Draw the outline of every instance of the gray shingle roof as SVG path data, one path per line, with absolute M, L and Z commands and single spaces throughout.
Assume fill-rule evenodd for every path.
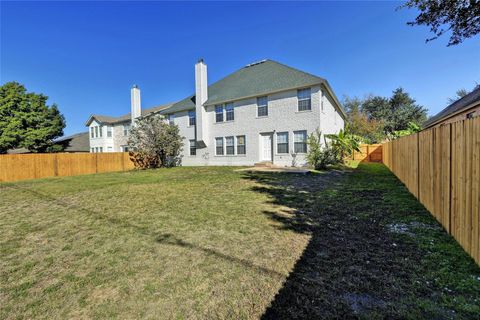
M 89 133 L 87 132 L 81 132 L 83 133 L 79 133 L 65 137 L 63 137 L 59 138 L 54 141 L 55 144 L 63 145 L 64 147 L 63 153 L 64 152 L 89 152 Z
M 64 137 L 61 137 L 54 140 L 54 144 L 63 146 L 63 152 L 89 152 L 90 149 L 89 144 L 89 137 L 88 132 L 79 133 Z M 30 153 L 32 152 L 25 148 L 18 148 L 14 149 L 8 150 L 7 154 L 21 154 Z
M 100 122 L 106 124 L 114 124 L 119 123 L 126 122 L 131 120 L 131 113 L 130 113 L 117 117 L 115 117 L 93 114 L 86 123 L 87 127 L 90 124 L 93 119 L 95 119 Z M 142 110 L 141 115 L 145 116 L 150 114 L 159 112 L 172 106 L 175 103 L 167 103 L 169 104 L 165 104 Z
M 454 114 L 462 111 L 471 105 L 476 102 L 480 103 L 480 85 L 471 92 L 465 96 L 451 104 L 437 114 L 433 116 L 426 121 L 424 125 L 424 129 L 425 129 L 439 122 L 448 118 Z
M 208 87 L 208 99 L 206 104 L 209 105 L 237 100 L 243 98 L 265 95 L 271 93 L 289 89 L 313 86 L 314 85 L 324 84 L 330 91 L 338 105 L 341 108 L 340 104 L 330 88 L 327 81 L 322 78 L 293 68 L 271 60 L 266 60 L 249 65 L 238 70 Z M 166 114 L 195 109 L 195 95 L 192 95 L 174 104 L 169 108 L 159 113 Z

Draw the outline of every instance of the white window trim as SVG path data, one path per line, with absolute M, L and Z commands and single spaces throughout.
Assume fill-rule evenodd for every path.
M 308 152 L 308 131 L 306 130 L 297 130 L 293 131 L 293 153 L 298 154 L 307 154 Z M 301 143 L 295 141 L 295 133 L 298 132 L 305 132 L 305 138 L 306 152 L 295 152 L 295 143 Z
M 268 96 L 264 96 L 260 97 L 257 97 L 257 102 L 256 100 L 257 108 L 257 118 L 267 118 L 269 115 L 269 100 Z M 267 113 L 266 115 L 259 115 L 259 107 L 266 107 Z M 260 106 L 258 103 L 259 98 L 262 98 L 265 97 L 267 102 L 266 101 L 266 105 L 264 105 Z
M 313 108 L 312 107 L 312 95 L 311 88 L 303 88 L 301 89 L 297 89 L 297 111 L 295 112 L 299 113 L 306 112 L 311 112 Z M 300 101 L 305 101 L 308 100 L 310 101 L 310 109 L 305 110 L 301 110 L 299 109 Z M 309 98 L 304 98 L 300 99 L 298 96 L 299 95 L 299 91 L 303 91 L 304 90 L 310 90 L 310 94 Z
M 241 135 L 236 135 L 234 139 L 234 151 L 236 156 L 246 156 L 246 135 L 244 134 L 239 134 Z M 244 144 L 243 144 L 245 151 L 245 153 L 239 154 L 238 151 L 238 145 L 239 147 L 238 141 L 238 137 L 243 137 L 244 140 Z
M 282 156 L 290 154 L 291 145 L 290 142 L 290 133 L 287 131 L 280 131 L 275 133 L 275 155 Z M 287 137 L 287 152 L 285 153 L 279 153 L 278 150 L 278 136 L 279 134 L 283 134 L 286 133 Z
M 224 137 L 216 137 L 214 138 L 215 152 L 215 156 L 216 156 L 220 157 L 225 156 L 225 141 Z M 217 139 L 220 140 L 221 138 L 222 142 L 222 154 L 218 154 L 217 151 Z

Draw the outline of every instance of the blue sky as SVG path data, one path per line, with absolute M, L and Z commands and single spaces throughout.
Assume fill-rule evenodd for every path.
M 425 44 L 425 39 L 431 36 L 426 27 L 410 27 L 405 24 L 416 16 L 413 10 L 395 10 L 400 2 L 250 2 L 246 3 L 224 2 L 166 2 L 1 2 L 0 80 L 2 84 L 13 80 L 24 84 L 29 91 L 41 92 L 50 97 L 49 103 L 56 103 L 67 120 L 66 134 L 85 131 L 84 123 L 92 113 L 115 115 L 127 114 L 130 109 L 130 86 L 135 83 L 142 89 L 142 108 L 182 99 L 194 91 L 194 64 L 200 57 L 204 58 L 208 66 L 210 84 L 249 63 L 266 58 L 272 59 L 328 79 L 340 100 L 344 95 L 361 97 L 370 93 L 388 96 L 395 88 L 402 86 L 433 115 L 445 107 L 447 98 L 453 96 L 458 88 L 471 89 L 480 79 L 480 49 L 479 36 L 467 40 L 461 45 L 446 48 L 447 37 Z

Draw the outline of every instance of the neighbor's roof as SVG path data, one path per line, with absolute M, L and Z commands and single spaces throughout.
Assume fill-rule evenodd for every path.
M 477 86 L 474 90 L 460 99 L 451 104 L 437 114 L 426 121 L 424 125 L 424 129 L 425 129 L 434 125 L 458 113 L 466 110 L 473 106 L 476 103 L 480 103 L 480 86 Z
M 54 141 L 55 144 L 59 144 L 64 146 L 64 152 L 89 152 L 89 133 L 87 132 L 81 132 L 83 133 L 79 133 L 65 137 L 62 137 L 55 140 Z
M 238 70 L 226 77 L 216 82 L 208 87 L 208 99 L 205 105 L 211 105 L 252 97 L 264 95 L 285 90 L 323 84 L 327 89 L 336 102 L 341 113 L 345 115 L 340 103 L 325 79 L 282 64 L 271 60 L 264 60 L 259 62 L 248 65 Z M 166 114 L 195 109 L 195 95 L 192 95 L 174 104 L 169 108 L 162 111 L 161 114 Z
M 131 113 L 129 113 L 118 117 L 114 117 L 94 114 L 95 115 L 91 115 L 89 119 L 87 120 L 86 125 L 89 126 L 90 124 L 94 119 L 101 123 L 106 124 L 113 124 L 125 122 L 129 121 L 131 118 Z M 144 116 L 154 113 L 160 112 L 161 111 L 172 106 L 174 104 L 172 103 L 167 103 L 169 104 L 165 104 L 146 109 L 142 110 L 141 115 Z
M 64 147 L 63 152 L 89 152 L 89 139 L 88 132 L 79 133 L 64 137 L 61 137 L 52 141 L 57 145 L 63 145 Z M 25 148 L 19 148 L 15 149 L 11 149 L 6 152 L 9 154 L 20 154 L 31 153 L 31 151 Z

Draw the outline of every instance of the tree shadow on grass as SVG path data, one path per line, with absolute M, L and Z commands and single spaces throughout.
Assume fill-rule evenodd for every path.
M 392 236 L 385 227 L 385 220 L 393 209 L 385 203 L 382 189 L 375 186 L 375 175 L 356 186 L 349 185 L 352 177 L 357 172 L 332 172 L 301 176 L 288 174 L 256 173 L 246 174 L 244 178 L 258 182 L 252 190 L 268 195 L 272 204 L 283 206 L 293 209 L 293 215 L 289 216 L 280 211 L 269 211 L 263 213 L 278 223 L 279 228 L 310 234 L 311 239 L 286 281 L 262 317 L 264 319 L 321 319 L 344 318 L 405 318 L 408 314 L 429 317 L 420 310 L 411 310 L 414 305 L 413 300 L 421 296 L 431 296 L 432 288 L 416 286 L 415 280 L 419 272 L 415 263 L 422 258 L 423 252 L 409 241 L 400 241 Z M 447 314 L 440 310 L 440 318 Z

